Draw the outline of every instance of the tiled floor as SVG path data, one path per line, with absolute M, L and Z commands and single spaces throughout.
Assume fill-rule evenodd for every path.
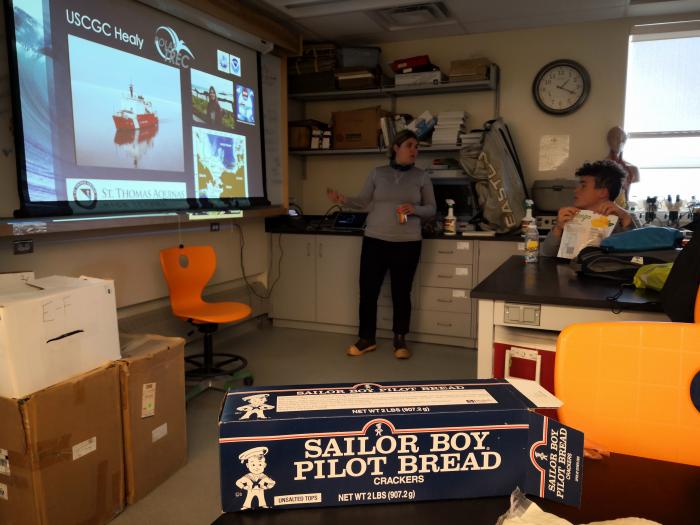
M 380 346 L 376 351 L 359 358 L 345 357 L 344 348 L 353 342 L 353 337 L 346 335 L 270 327 L 267 323 L 263 328 L 229 340 L 215 339 L 215 348 L 237 352 L 247 358 L 257 386 L 267 385 L 406 380 L 453 379 L 467 379 L 476 377 L 476 351 L 457 347 L 416 343 L 409 344 L 415 355 L 411 359 L 399 361 L 392 356 L 391 340 L 379 340 Z M 188 423 L 189 463 L 145 498 L 127 509 L 111 523 L 115 525 L 189 525 L 210 524 L 220 513 L 217 431 L 217 418 L 223 393 L 210 390 L 192 400 L 187 407 Z

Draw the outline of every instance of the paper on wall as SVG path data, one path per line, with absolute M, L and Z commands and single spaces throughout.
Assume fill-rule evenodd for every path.
M 557 257 L 562 258 L 571 259 L 575 258 L 584 247 L 591 246 L 600 246 L 601 241 L 609 236 L 617 223 L 618 219 L 617 215 L 610 215 L 608 216 L 600 215 L 589 210 L 581 210 L 565 225 Z

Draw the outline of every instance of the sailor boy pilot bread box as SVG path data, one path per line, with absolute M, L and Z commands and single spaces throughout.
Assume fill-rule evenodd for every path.
M 583 434 L 532 411 L 533 407 L 553 408 L 562 404 L 534 382 L 492 380 L 375 383 L 273 387 L 261 389 L 251 387 L 228 391 L 220 416 L 220 455 L 222 506 L 224 513 L 257 508 L 296 508 L 508 495 L 517 487 L 531 494 L 563 503 L 579 505 L 582 479 Z
M 8 398 L 20 398 L 87 371 L 120 357 L 114 286 L 112 281 L 86 277 L 79 278 L 56 276 L 34 279 L 31 273 L 27 279 L 18 274 L 18 279 L 0 279 L 0 396 Z

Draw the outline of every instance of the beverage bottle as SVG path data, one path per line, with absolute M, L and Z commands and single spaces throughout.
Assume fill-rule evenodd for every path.
M 527 229 L 530 224 L 536 222 L 536 220 L 532 214 L 532 208 L 534 203 L 531 199 L 526 199 L 525 202 L 526 213 L 525 217 L 521 220 L 521 232 L 524 237 L 527 233 Z
M 529 223 L 524 237 L 525 251 L 525 263 L 537 263 L 539 252 L 539 233 L 535 221 Z

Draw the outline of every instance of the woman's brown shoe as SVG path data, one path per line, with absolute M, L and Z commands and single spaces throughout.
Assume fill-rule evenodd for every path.
M 393 344 L 394 348 L 394 354 L 395 358 L 400 359 L 407 359 L 411 357 L 411 353 L 406 344 L 404 335 L 395 335 Z
M 345 351 L 348 356 L 361 356 L 376 349 L 377 347 L 376 342 L 360 338 L 355 344 L 351 346 Z

